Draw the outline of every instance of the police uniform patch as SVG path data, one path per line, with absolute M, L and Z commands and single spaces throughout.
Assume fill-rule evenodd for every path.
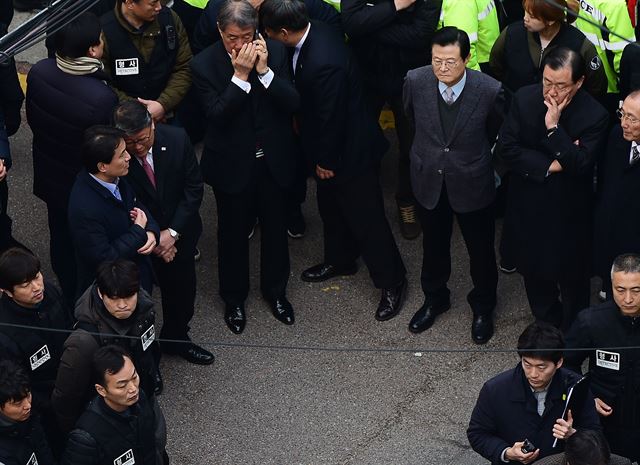
M 37 457 L 36 456 L 33 452 L 29 459 L 26 465 L 38 465 Z
M 129 449 L 123 454 L 115 459 L 113 462 L 114 465 L 131 465 L 135 464 L 135 460 L 134 455 L 132 449 Z
M 117 76 L 135 75 L 139 74 L 139 63 L 138 58 L 129 58 L 125 59 L 115 59 L 115 72 Z
M 35 370 L 47 361 L 51 359 L 50 352 L 46 344 L 39 349 L 39 350 L 29 357 L 30 364 L 32 371 Z
M 610 352 L 602 350 L 596 350 L 596 365 L 600 367 L 618 371 L 620 370 L 620 354 L 618 353 Z
M 602 62 L 599 56 L 594 56 L 590 61 L 589 66 L 591 70 L 595 71 L 601 68 L 602 64 Z
M 154 325 L 152 325 L 142 334 L 141 339 L 143 350 L 145 352 L 155 339 L 155 330 Z

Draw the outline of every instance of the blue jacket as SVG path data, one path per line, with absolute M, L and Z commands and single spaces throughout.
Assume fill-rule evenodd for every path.
M 158 242 L 160 233 L 158 225 L 145 206 L 137 201 L 134 191 L 124 178 L 120 178 L 118 185 L 122 201 L 117 200 L 110 191 L 93 179 L 87 171 L 83 170 L 78 175 L 72 189 L 68 205 L 69 225 L 76 253 L 78 268 L 78 296 L 93 282 L 97 268 L 103 261 L 124 258 L 136 262 L 140 268 L 141 287 L 151 293 L 153 280 L 150 257 L 136 253 L 147 241 L 147 231 L 153 232 Z M 142 209 L 149 218 L 145 229 L 133 223 L 128 213 L 135 207 Z
M 502 464 L 501 455 L 504 449 L 511 447 L 514 443 L 528 439 L 541 451 L 538 459 L 564 450 L 564 441 L 558 441 L 556 448 L 552 448 L 554 440 L 552 429 L 557 419 L 561 417 L 565 402 L 562 398 L 581 376 L 568 369 L 562 368 L 557 370 L 550 384 L 545 403 L 545 411 L 541 417 L 537 412 L 537 403 L 520 363 L 515 368 L 500 374 L 486 382 L 482 388 L 472 414 L 467 432 L 467 436 L 473 449 L 494 464 Z M 582 408 L 573 412 L 573 428 L 601 430 L 599 418 L 596 412 L 593 396 L 589 392 Z

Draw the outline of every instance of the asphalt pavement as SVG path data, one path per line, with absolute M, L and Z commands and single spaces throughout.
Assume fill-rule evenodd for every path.
M 395 146 L 385 157 L 382 174 L 387 212 L 408 271 L 409 289 L 405 305 L 398 317 L 382 324 L 373 318 L 380 293 L 372 285 L 364 264 L 355 276 L 312 285 L 298 279 L 302 270 L 322 260 L 321 222 L 317 212 L 314 181 L 309 182 L 308 197 L 303 209 L 308 226 L 305 238 L 290 241 L 291 267 L 288 294 L 297 314 L 294 326 L 284 326 L 274 318 L 259 293 L 259 226 L 251 242 L 251 293 L 246 303 L 248 322 L 243 335 L 233 335 L 223 323 L 223 305 L 218 295 L 216 220 L 216 208 L 212 190 L 207 186 L 201 212 L 205 227 L 199 246 L 203 256 L 197 265 L 198 297 L 190 337 L 215 353 L 215 364 L 205 367 L 191 365 L 176 357 L 165 356 L 161 362 L 166 386 L 160 399 L 169 427 L 168 452 L 174 465 L 244 464 L 313 465 L 467 465 L 488 463 L 469 448 L 465 430 L 482 382 L 517 363 L 517 354 L 513 352 L 519 333 L 532 321 L 520 275 L 500 275 L 495 335 L 486 346 L 476 346 L 470 338 L 471 312 L 465 298 L 471 288 L 467 252 L 456 226 L 452 246 L 451 307 L 430 330 L 418 335 L 410 334 L 406 325 L 424 300 L 419 284 L 422 240 L 406 241 L 399 234 L 394 196 L 396 153 Z M 45 276 L 51 279 L 45 204 L 32 194 L 31 134 L 24 115 L 19 133 L 12 138 L 13 166 L 9 176 L 10 190 L 9 212 L 14 221 L 14 235 L 42 258 Z M 46 55 L 41 44 L 17 57 L 22 64 L 33 63 Z M 26 14 L 17 14 L 13 26 L 24 20 Z M 160 309 L 158 288 L 153 296 Z M 394 132 L 386 131 L 389 138 L 394 140 Z

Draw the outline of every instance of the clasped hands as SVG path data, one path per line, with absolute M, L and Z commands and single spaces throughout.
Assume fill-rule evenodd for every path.
M 248 43 L 243 44 L 238 52 L 235 48 L 231 50 L 231 60 L 234 71 L 234 76 L 244 81 L 248 81 L 249 75 L 254 68 L 258 74 L 265 74 L 269 70 L 267 62 L 268 58 L 268 51 L 266 42 L 261 34 L 258 34 L 258 38 Z

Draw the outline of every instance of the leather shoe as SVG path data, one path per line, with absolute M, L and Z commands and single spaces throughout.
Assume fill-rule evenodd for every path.
M 159 369 L 156 369 L 154 374 L 153 375 L 154 387 L 153 392 L 155 396 L 160 395 L 163 391 L 163 380 Z
M 348 265 L 334 265 L 322 263 L 304 270 L 301 276 L 301 279 L 306 282 L 320 282 L 339 276 L 353 275 L 353 274 L 357 273 L 358 268 L 356 262 Z
M 200 365 L 209 365 L 213 363 L 215 359 L 212 353 L 197 345 L 193 343 L 187 343 L 183 344 L 184 348 L 175 353 L 190 363 Z
M 409 331 L 415 333 L 420 333 L 431 327 L 435 321 L 437 316 L 447 311 L 450 307 L 450 302 L 448 301 L 443 305 L 436 305 L 432 302 L 426 302 L 413 316 L 409 324 Z
M 472 337 L 473 341 L 477 344 L 484 344 L 488 342 L 492 337 L 494 332 L 493 319 L 492 315 L 474 315 L 472 325 Z
M 231 305 L 227 304 L 225 308 L 225 313 L 224 318 L 225 322 L 231 331 L 235 334 L 241 334 L 245 328 L 246 320 L 244 304 L 235 305 Z
M 294 324 L 294 312 L 291 304 L 284 295 L 281 297 L 269 302 L 271 307 L 272 312 L 276 319 L 287 325 L 291 325 Z
M 376 320 L 381 321 L 386 321 L 394 317 L 399 313 L 406 296 L 407 284 L 407 280 L 405 278 L 397 287 L 382 289 L 381 299 L 375 315 Z

